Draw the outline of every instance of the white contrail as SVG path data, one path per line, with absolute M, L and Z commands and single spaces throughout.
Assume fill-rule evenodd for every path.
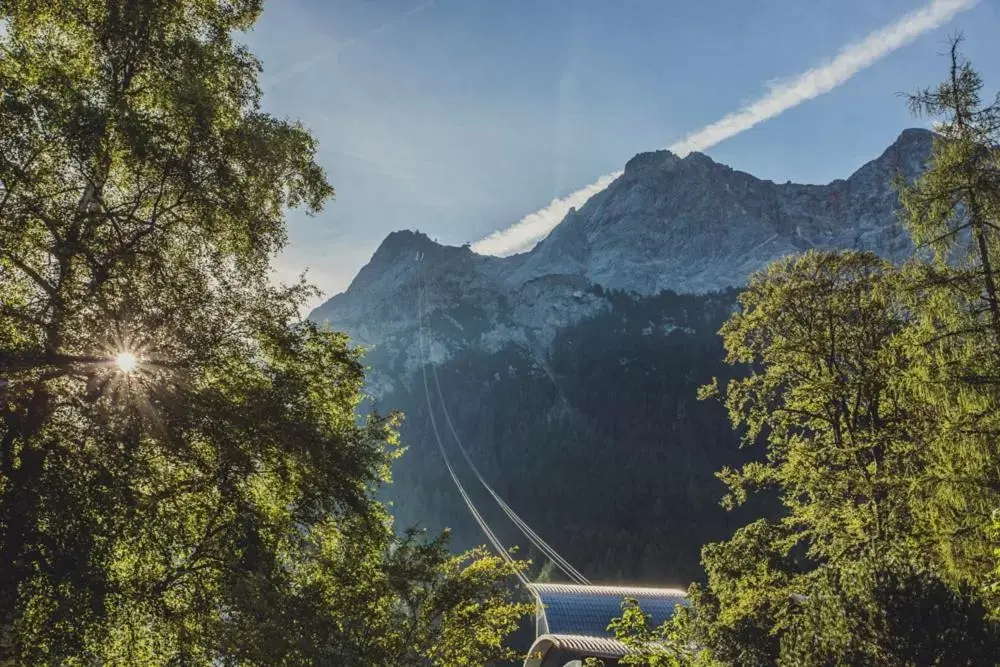
M 861 40 L 845 46 L 832 60 L 783 82 L 771 85 L 765 95 L 740 109 L 672 144 L 668 149 L 682 156 L 690 152 L 704 150 L 778 115 L 788 109 L 832 90 L 880 59 L 950 20 L 954 15 L 975 5 L 979 0 L 933 0 L 929 4 L 902 17 L 891 24 L 873 32 Z M 523 218 L 509 228 L 492 233 L 473 245 L 472 249 L 478 253 L 504 256 L 528 250 L 547 235 L 565 216 L 570 207 L 579 207 L 592 196 L 605 188 L 623 172 L 604 175 L 594 183 L 572 193 L 565 198 L 553 200 L 548 206 Z
M 547 206 L 526 216 L 510 227 L 492 233 L 471 246 L 473 251 L 481 254 L 505 256 L 529 250 L 549 233 L 567 214 L 571 208 L 578 208 L 594 195 L 603 190 L 624 172 L 618 171 L 601 177 L 594 183 L 571 193 L 565 197 L 553 199 Z
M 369 39 L 415 14 L 424 10 L 433 5 L 436 0 L 427 0 L 427 1 L 395 16 L 388 21 L 360 35 L 348 38 L 334 44 L 329 48 L 316 54 L 310 58 L 301 61 L 264 79 L 262 87 L 267 90 L 321 63 L 334 57 L 344 50 L 358 43 Z

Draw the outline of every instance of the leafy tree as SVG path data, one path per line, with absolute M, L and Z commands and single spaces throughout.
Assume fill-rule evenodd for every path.
M 774 489 L 786 510 L 777 521 L 762 519 L 739 530 L 730 541 L 707 546 L 702 555 L 709 581 L 691 588 L 692 612 L 664 627 L 684 632 L 694 650 L 683 659 L 693 662 L 748 665 L 917 664 L 993 664 L 1000 650 L 993 582 L 998 480 L 1000 321 L 996 281 L 1000 203 L 1000 102 L 982 106 L 980 77 L 958 53 L 958 39 L 952 45 L 949 81 L 910 98 L 913 109 L 944 117 L 929 168 L 914 184 L 899 182 L 907 222 L 919 252 L 901 271 L 863 253 L 808 254 L 777 262 L 752 280 L 737 312 L 722 329 L 729 361 L 755 365 L 750 377 L 729 382 L 724 398 L 732 421 L 749 441 L 765 439 L 768 459 L 720 473 L 730 487 L 727 504 L 742 503 L 750 490 Z
M 650 624 L 650 616 L 643 611 L 635 599 L 625 599 L 622 604 L 622 616 L 613 620 L 608 629 L 630 649 L 630 653 L 620 660 L 620 664 L 650 667 L 678 667 L 686 662 L 687 652 L 684 647 L 676 624 L 667 624 L 655 629 Z
M 729 362 L 753 365 L 755 372 L 729 382 L 724 399 L 732 421 L 748 446 L 766 442 L 767 458 L 719 473 L 731 490 L 724 502 L 731 507 L 745 501 L 752 490 L 774 490 L 785 508 L 778 520 L 761 519 L 738 530 L 730 541 L 707 546 L 702 553 L 708 584 L 691 588 L 694 615 L 689 626 L 692 642 L 702 649 L 699 658 L 723 664 L 772 665 L 780 658 L 781 637 L 798 611 L 798 600 L 811 594 L 815 569 L 898 552 L 909 529 L 908 491 L 914 479 L 916 442 L 895 378 L 907 361 L 896 345 L 907 318 L 897 299 L 898 272 L 887 262 L 864 252 L 810 253 L 778 261 L 754 277 L 740 299 L 741 309 L 721 329 Z M 710 384 L 701 394 L 709 397 L 718 389 Z
M 506 582 L 512 571 L 504 558 L 488 556 L 481 548 L 456 557 L 449 552 L 445 536 L 429 542 L 410 530 L 399 538 L 392 533 L 388 519 L 382 522 L 387 530 L 376 530 L 366 521 L 327 521 L 312 532 L 316 558 L 304 563 L 291 589 L 278 596 L 253 591 L 249 598 L 255 606 L 251 621 L 228 628 L 225 640 L 229 655 L 251 664 L 344 665 L 484 665 L 496 660 L 516 658 L 515 652 L 504 646 L 504 639 L 516 628 L 518 619 L 526 613 L 530 605 L 511 602 Z
M 738 530 L 729 541 L 705 546 L 703 555 L 707 576 L 707 584 L 693 583 L 688 592 L 692 612 L 667 622 L 685 636 L 694 650 L 688 659 L 695 664 L 722 665 L 773 665 L 777 660 L 781 647 L 773 627 L 791 610 L 802 584 L 798 577 L 803 569 L 788 547 L 790 537 L 780 524 L 761 519 Z
M 303 127 L 260 111 L 259 63 L 232 35 L 251 28 L 261 12 L 261 0 L 6 0 L 0 8 L 0 233 L 0 664 L 313 664 L 327 660 L 363 664 L 478 664 L 504 654 L 500 639 L 522 611 L 502 584 L 515 567 L 477 553 L 452 559 L 441 542 L 394 537 L 389 519 L 372 497 L 397 453 L 394 418 L 356 416 L 363 383 L 362 366 L 344 337 L 306 324 L 290 326 L 311 288 L 270 284 L 270 261 L 286 242 L 285 209 L 300 206 L 317 213 L 333 192 L 315 159 L 316 143 Z
M 1000 349 L 1000 292 L 997 285 L 998 219 L 1000 215 L 1000 173 L 996 170 L 1000 159 L 1000 93 L 992 104 L 984 105 L 980 96 L 984 82 L 959 51 L 961 37 L 951 43 L 949 78 L 935 88 L 923 90 L 909 97 L 910 107 L 916 114 L 926 114 L 940 119 L 935 126 L 937 137 L 931 162 L 924 174 L 913 184 L 901 183 L 901 193 L 909 228 L 916 245 L 930 247 L 934 252 L 934 265 L 940 269 L 950 260 L 958 266 L 950 281 L 943 281 L 939 286 L 952 288 L 952 297 L 962 296 L 982 306 L 973 313 L 979 317 L 975 331 L 961 331 L 962 336 L 984 334 L 994 352 Z M 962 299 L 957 304 L 969 305 Z
M 896 295 L 898 276 L 891 264 L 867 252 L 821 253 L 809 252 L 799 258 L 780 260 L 755 277 L 740 299 L 742 308 L 721 330 L 730 363 L 754 364 L 760 369 L 745 378 L 730 381 L 724 399 L 734 426 L 742 427 L 747 445 L 766 437 L 768 460 L 751 462 L 738 471 L 724 469 L 720 475 L 730 487 L 729 504 L 741 503 L 750 489 L 776 488 L 786 511 L 779 523 L 794 542 L 805 541 L 806 555 L 814 561 L 847 560 L 870 554 L 886 554 L 897 548 L 899 536 L 911 533 L 907 493 L 915 478 L 920 434 L 913 431 L 909 412 L 895 381 L 907 362 L 898 337 L 908 318 Z
M 931 572 L 896 563 L 860 561 L 821 570 L 809 596 L 800 600 L 801 612 L 793 616 L 788 633 L 782 637 L 779 665 L 839 665 L 843 664 L 912 665 L 994 665 L 1000 645 L 996 631 L 987 620 L 988 611 L 980 595 L 968 587 L 952 588 Z
M 929 548 L 916 515 L 922 495 L 918 492 L 930 470 L 922 427 L 910 397 L 912 362 L 908 347 L 913 315 L 902 295 L 906 280 L 894 266 L 866 252 L 812 253 L 779 261 L 753 278 L 740 300 L 742 309 L 721 329 L 730 362 L 753 365 L 751 375 L 728 382 L 725 405 L 748 445 L 764 441 L 768 457 L 719 474 L 731 488 L 726 504 L 741 504 L 751 491 L 774 490 L 785 508 L 779 519 L 761 519 L 738 530 L 730 541 L 707 546 L 702 553 L 708 582 L 691 587 L 692 612 L 673 624 L 695 648 L 685 659 L 695 663 L 743 665 L 908 664 L 973 664 L 998 650 L 998 634 L 975 592 L 948 583 L 935 573 L 940 562 Z M 927 628 L 934 616 L 936 636 L 919 637 L 913 626 Z M 702 395 L 712 395 L 718 388 L 709 385 Z
M 621 604 L 622 616 L 614 619 L 607 628 L 626 648 L 626 654 L 615 664 L 632 665 L 638 667 L 679 667 L 692 664 L 693 657 L 691 647 L 686 645 L 689 632 L 687 628 L 688 616 L 684 607 L 676 612 L 673 622 L 666 623 L 657 628 L 650 625 L 650 616 L 643 611 L 635 599 L 626 598 Z M 604 667 L 604 661 L 596 658 L 587 658 L 584 662 L 585 667 Z

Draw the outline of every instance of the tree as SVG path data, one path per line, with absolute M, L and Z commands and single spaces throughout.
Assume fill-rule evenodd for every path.
M 969 664 L 997 649 L 997 631 L 976 593 L 953 587 L 935 573 L 942 567 L 916 519 L 920 488 L 929 469 L 922 422 L 909 399 L 912 360 L 907 351 L 913 316 L 902 295 L 905 280 L 899 269 L 871 254 L 858 252 L 811 253 L 778 261 L 753 278 L 740 300 L 741 308 L 721 330 L 729 360 L 755 369 L 747 376 L 730 381 L 723 396 L 732 421 L 748 446 L 767 445 L 766 459 L 719 473 L 731 489 L 726 504 L 742 504 L 752 490 L 776 493 L 784 509 L 778 518 L 758 520 L 738 530 L 729 541 L 706 546 L 702 554 L 708 582 L 690 588 L 692 611 L 673 624 L 695 649 L 685 659 L 695 663 L 736 665 L 913 664 Z M 937 635 L 918 642 L 911 623 L 928 617 L 938 609 Z M 903 618 L 903 610 L 909 610 L 910 625 L 884 621 L 888 617 Z M 702 396 L 712 395 L 718 388 L 709 385 Z M 979 642 L 970 654 L 969 637 Z
M 475 553 L 465 560 L 448 558 L 440 541 L 397 540 L 373 494 L 397 453 L 394 417 L 356 418 L 364 381 L 359 356 L 344 337 L 306 323 L 290 326 L 311 287 L 271 285 L 270 262 L 286 241 L 285 209 L 301 206 L 316 214 L 333 192 L 315 158 L 316 142 L 301 125 L 271 117 L 260 110 L 259 63 L 232 35 L 250 28 L 261 13 L 261 0 L 8 0 L 0 9 L 0 234 L 0 660 L 0 664 L 307 664 L 334 649 L 340 656 L 379 642 L 398 664 L 455 664 L 503 654 L 499 639 L 521 611 L 502 584 L 515 568 Z M 458 635 L 460 623 L 468 623 L 473 639 Z
M 917 436 L 909 428 L 909 416 L 895 381 L 906 360 L 896 341 L 907 320 L 897 296 L 898 273 L 889 263 L 867 252 L 807 253 L 801 257 L 779 260 L 753 278 L 740 300 L 741 308 L 721 329 L 729 363 L 747 364 L 756 370 L 727 384 L 724 402 L 747 447 L 767 443 L 767 459 L 750 462 L 738 470 L 724 469 L 720 474 L 731 490 L 726 502 L 730 507 L 744 502 L 752 490 L 776 492 L 784 509 L 777 520 L 761 519 L 738 530 L 730 541 L 707 546 L 702 555 L 708 578 L 706 587 L 693 586 L 694 619 L 690 626 L 694 642 L 721 664 L 772 665 L 780 658 L 781 637 L 798 611 L 798 600 L 811 594 L 815 573 L 823 568 L 898 552 L 909 529 L 908 490 L 914 479 Z M 705 398 L 716 391 L 711 385 L 702 393 Z
M 782 638 L 779 665 L 871 664 L 884 665 L 993 665 L 1000 645 L 995 627 L 987 620 L 988 612 L 981 596 L 967 586 L 951 587 L 932 572 L 895 563 L 861 561 L 835 569 L 825 569 L 817 579 L 811 595 L 800 602 L 802 611 L 793 617 L 788 633 Z
M 766 444 L 766 459 L 719 473 L 729 486 L 728 505 L 741 504 L 752 490 L 775 493 L 784 508 L 778 519 L 760 519 L 737 530 L 729 541 L 707 545 L 701 554 L 708 582 L 690 588 L 691 607 L 659 630 L 683 638 L 682 663 L 717 665 L 840 665 L 993 664 L 1000 653 L 1000 611 L 996 589 L 1000 495 L 1000 305 L 996 280 L 1000 251 L 1000 100 L 987 107 L 980 102 L 981 81 L 953 41 L 949 80 L 910 99 L 914 110 L 943 116 L 927 171 L 913 183 L 899 182 L 905 217 L 918 253 L 901 269 L 864 252 L 814 253 L 778 261 L 754 277 L 740 300 L 741 308 L 721 330 L 730 363 L 749 365 L 750 375 L 729 382 L 723 397 L 733 423 L 749 446 Z M 715 382 L 702 391 L 705 398 L 719 391 Z
M 681 644 L 680 634 L 674 625 L 666 624 L 658 628 L 651 627 L 649 614 L 644 613 L 635 599 L 627 599 L 622 602 L 622 616 L 613 620 L 607 629 L 613 632 L 616 638 L 627 646 L 630 652 L 620 660 L 620 664 L 648 667 L 678 667 L 686 662 L 687 652 Z
M 506 582 L 512 570 L 503 558 L 487 555 L 481 548 L 459 556 L 449 553 L 445 536 L 429 541 L 409 530 L 400 538 L 389 530 L 377 531 L 365 522 L 326 522 L 312 533 L 317 558 L 306 562 L 289 590 L 278 596 L 252 591 L 247 601 L 254 605 L 250 622 L 229 626 L 223 640 L 236 664 L 351 665 L 484 665 L 496 660 L 516 658 L 514 650 L 504 647 L 504 641 L 530 606 L 510 601 Z
M 688 640 L 691 635 L 690 618 L 686 608 L 680 607 L 675 612 L 674 618 L 658 627 L 652 627 L 650 623 L 651 617 L 643 611 L 636 599 L 626 598 L 621 605 L 622 616 L 614 618 L 607 628 L 625 648 L 625 655 L 615 664 L 628 665 L 639 667 L 678 667 L 700 664 L 694 648 Z M 582 662 L 587 667 L 604 667 L 604 661 L 596 658 L 588 658 Z
M 908 304 L 919 324 L 910 330 L 914 364 L 909 386 L 912 400 L 929 436 L 929 450 L 933 455 L 932 472 L 922 490 L 927 495 L 920 517 L 933 537 L 933 547 L 947 563 L 948 577 L 981 585 L 992 561 L 992 547 L 987 533 L 992 512 L 1000 506 L 1000 472 L 995 465 L 1000 453 L 1000 301 L 997 284 L 1000 267 L 1000 97 L 988 106 L 981 103 L 982 80 L 959 51 L 960 39 L 956 38 L 951 45 L 949 77 L 942 84 L 909 97 L 912 110 L 939 118 L 933 156 L 924 174 L 913 184 L 900 183 L 907 226 L 918 248 L 932 251 L 932 256 L 909 266 Z
M 909 407 L 901 401 L 897 379 L 908 363 L 898 339 L 909 318 L 897 296 L 898 275 L 890 263 L 871 254 L 857 252 L 827 253 L 808 252 L 800 258 L 780 260 L 753 278 L 740 300 L 741 308 L 721 330 L 730 363 L 750 364 L 760 369 L 728 384 L 725 400 L 733 425 L 743 429 L 745 444 L 752 446 L 763 438 L 767 444 L 767 461 L 753 461 L 737 471 L 725 469 L 720 474 L 730 487 L 729 504 L 741 504 L 750 489 L 776 489 L 786 510 L 780 522 L 789 535 L 805 540 L 807 557 L 816 561 L 849 560 L 868 554 L 886 554 L 897 548 L 897 537 L 911 533 L 907 494 L 917 472 L 920 434 L 913 429 Z
M 934 251 L 934 264 L 938 269 L 947 266 L 950 260 L 963 269 L 937 286 L 953 288 L 953 296 L 961 295 L 981 305 L 977 312 L 980 328 L 962 332 L 963 337 L 982 332 L 986 335 L 994 352 L 1000 351 L 1000 293 L 997 286 L 998 218 L 1000 214 L 1000 173 L 997 168 L 1000 160 L 1000 93 L 992 105 L 983 105 L 981 97 L 983 81 L 960 52 L 961 37 L 955 37 L 951 42 L 949 78 L 935 88 L 924 90 L 908 97 L 913 113 L 942 118 L 935 126 L 937 137 L 931 162 L 925 173 L 913 184 L 901 183 L 902 202 L 906 210 L 908 227 L 918 247 L 928 247 Z

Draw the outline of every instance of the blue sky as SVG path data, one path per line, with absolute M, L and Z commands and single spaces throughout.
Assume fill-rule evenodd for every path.
M 419 229 L 445 243 L 472 242 L 622 166 L 635 152 L 663 148 L 761 96 L 772 83 L 826 62 L 848 44 L 926 4 L 927 0 L 707 0 L 692 3 L 667 0 L 432 0 L 271 0 L 248 42 L 264 63 L 265 108 L 278 115 L 301 119 L 320 140 L 322 161 L 338 194 L 318 218 L 291 215 L 289 248 L 279 260 L 279 274 L 287 278 L 303 271 L 329 296 L 343 290 L 387 233 L 400 228 Z M 823 182 L 846 176 L 889 144 L 904 127 L 927 123 L 910 117 L 898 93 L 933 84 L 945 74 L 947 37 L 958 30 L 966 34 L 965 52 L 981 72 L 992 95 L 1000 81 L 1000 0 L 980 0 L 975 6 L 875 63 L 837 88 L 704 151 L 715 159 L 773 181 Z

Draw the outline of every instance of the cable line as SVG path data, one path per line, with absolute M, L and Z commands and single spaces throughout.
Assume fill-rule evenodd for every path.
M 472 460 L 461 439 L 458 435 L 446 406 L 437 373 L 436 368 L 432 366 L 437 391 L 448 427 L 459 448 L 460 452 L 480 483 L 494 499 L 504 512 L 532 544 L 553 561 L 553 564 L 569 578 L 577 583 L 584 584 L 590 584 L 589 580 L 577 570 L 550 545 L 529 526 L 499 495 L 486 481 Z
M 472 460 L 458 435 L 446 406 L 436 368 L 432 366 L 437 392 L 448 427 L 464 458 L 478 480 L 500 507 L 505 514 L 531 543 L 550 559 L 557 568 L 573 581 L 580 584 L 591 583 L 523 520 L 495 491 L 486 481 Z M 423 303 L 427 286 L 423 285 L 418 297 L 421 367 L 430 420 L 439 449 L 448 471 L 473 517 L 495 549 L 512 564 L 513 559 L 479 512 L 458 477 L 444 447 L 431 402 L 426 369 Z M 527 581 L 519 571 L 517 577 L 527 586 Z
M 510 553 L 505 549 L 502 543 L 493 532 L 472 501 L 457 475 L 447 455 L 438 429 L 431 402 L 424 358 L 424 339 L 422 309 L 422 302 L 418 302 L 421 310 L 420 329 L 420 347 L 422 372 L 429 415 L 432 427 L 439 449 L 451 478 L 458 489 L 468 509 L 488 540 L 499 555 L 516 568 L 514 572 L 520 583 L 530 590 L 529 582 L 520 570 Z M 421 296 L 417 295 L 420 301 Z

